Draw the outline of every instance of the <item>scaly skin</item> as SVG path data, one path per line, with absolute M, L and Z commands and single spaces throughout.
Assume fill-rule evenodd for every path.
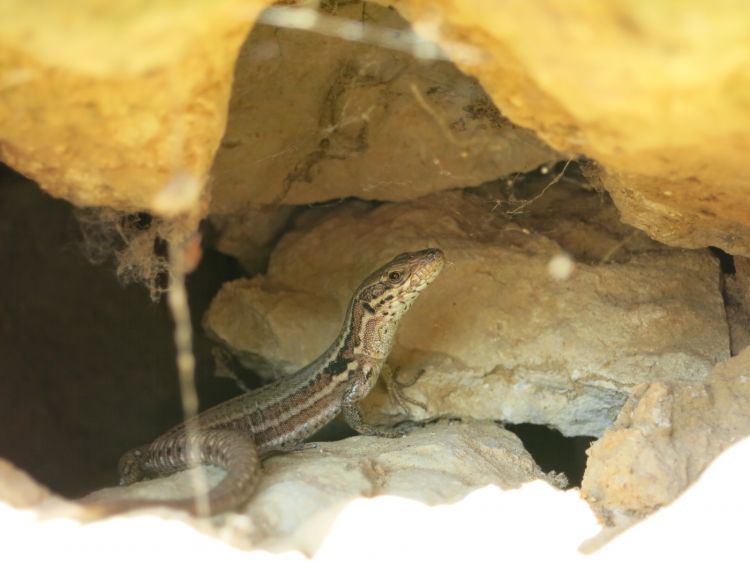
M 128 484 L 144 479 L 168 475 L 198 464 L 216 465 L 226 470 L 226 477 L 207 495 L 210 512 L 215 513 L 237 508 L 247 503 L 254 493 L 260 474 L 260 459 L 273 452 L 295 450 L 308 437 L 342 412 L 347 423 L 358 433 L 388 437 L 401 436 L 400 432 L 367 424 L 362 419 L 358 403 L 372 389 L 391 350 L 400 319 L 417 297 L 438 275 L 444 265 L 444 254 L 437 248 L 401 254 L 366 278 L 353 295 L 339 336 L 322 355 L 300 371 L 218 405 L 198 415 L 192 424 L 199 430 L 188 437 L 183 422 L 149 444 L 132 450 L 124 455 L 119 464 L 121 484 Z M 117 503 L 116 511 L 152 505 L 160 505 L 196 512 L 194 498 L 176 500 L 129 500 Z M 189 451 L 198 452 L 194 457 L 188 458 Z

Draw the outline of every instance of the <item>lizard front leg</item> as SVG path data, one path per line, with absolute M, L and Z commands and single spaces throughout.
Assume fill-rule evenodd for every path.
M 427 405 L 423 402 L 409 397 L 404 393 L 403 389 L 414 385 L 420 377 L 421 373 L 412 381 L 408 383 L 403 383 L 398 380 L 398 376 L 399 368 L 392 369 L 388 364 L 384 364 L 381 370 L 381 375 L 385 383 L 390 399 L 401 407 L 406 416 L 410 414 L 410 410 L 407 403 L 417 406 L 427 412 Z
M 392 438 L 404 436 L 404 432 L 388 428 L 377 426 L 364 422 L 360 409 L 359 402 L 367 393 L 375 381 L 366 379 L 362 382 L 358 381 L 353 384 L 351 388 L 344 396 L 342 402 L 342 412 L 345 420 L 350 427 L 361 434 L 378 436 Z

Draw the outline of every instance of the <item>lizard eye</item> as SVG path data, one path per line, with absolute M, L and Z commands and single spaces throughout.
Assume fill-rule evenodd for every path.
M 393 271 L 388 274 L 388 278 L 391 282 L 396 283 L 400 281 L 402 276 L 400 272 L 398 271 Z

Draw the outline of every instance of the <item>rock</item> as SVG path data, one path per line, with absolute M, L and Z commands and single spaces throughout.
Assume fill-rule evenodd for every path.
M 703 380 L 715 363 L 730 356 L 717 261 L 706 251 L 672 251 L 618 223 L 613 208 L 598 195 L 562 182 L 525 207 L 517 223 L 510 218 L 521 214 L 516 205 L 509 207 L 501 189 L 437 194 L 407 203 L 373 206 L 357 203 L 300 214 L 296 229 L 285 235 L 274 250 L 266 275 L 225 283 L 203 320 L 208 332 L 243 357 L 246 365 L 270 376 L 299 369 L 321 353 L 335 337 L 352 291 L 367 273 L 402 251 L 437 245 L 447 253 L 448 265 L 404 318 L 390 362 L 410 397 L 427 403 L 427 412 L 414 406 L 408 417 L 419 418 L 445 414 L 551 425 L 568 435 L 600 435 L 614 420 L 630 391 L 639 383 L 674 379 Z M 405 415 L 377 389 L 364 404 L 372 422 L 381 423 Z M 573 273 L 560 282 L 548 272 L 550 261 L 564 253 L 575 259 Z M 510 209 L 501 214 L 499 204 Z
M 167 215 L 198 207 L 205 213 L 203 186 L 224 128 L 236 54 L 262 2 L 247 0 L 224 0 L 217 2 L 190 0 L 175 5 L 158 3 L 122 6 L 85 0 L 69 4 L 49 4 L 42 10 L 21 0 L 9 0 L 0 7 L 0 123 L 0 159 L 41 184 L 52 195 L 64 198 L 80 206 L 109 206 L 122 211 L 147 210 Z M 237 17 L 242 9 L 247 17 Z
M 399 51 L 340 41 L 330 33 L 350 34 L 352 21 L 368 32 L 407 44 L 411 32 L 397 13 L 371 4 L 330 3 L 322 15 L 346 20 L 341 24 L 307 14 L 307 27 L 322 34 L 259 25 L 239 62 L 229 127 L 216 164 L 216 211 L 242 214 L 250 200 L 299 202 L 356 194 L 366 198 L 399 199 L 532 167 L 552 154 L 528 130 L 565 155 L 584 155 L 600 164 L 596 172 L 627 220 L 663 242 L 688 247 L 718 246 L 733 254 L 750 255 L 750 232 L 747 152 L 750 145 L 749 52 L 745 25 L 750 7 L 725 0 L 710 5 L 700 0 L 647 6 L 619 1 L 603 9 L 597 0 L 584 0 L 572 11 L 565 3 L 536 0 L 503 4 L 398 0 L 392 4 L 413 26 L 423 43 L 437 42 L 436 57 L 449 56 L 476 83 L 444 61 L 415 62 Z M 104 8 L 94 0 L 38 11 L 21 0 L 9 0 L 0 9 L 0 123 L 0 158 L 54 193 L 80 205 L 108 205 L 127 211 L 145 209 L 168 214 L 185 203 L 160 202 L 165 186 L 190 186 L 187 202 L 197 202 L 196 216 L 207 212 L 203 184 L 225 125 L 227 101 L 238 49 L 264 2 L 251 0 L 187 1 L 175 7 L 152 3 L 135 9 Z M 287 78 L 278 72 L 294 69 Z
M 265 270 L 273 244 L 277 241 L 295 211 L 295 207 L 289 206 L 282 206 L 275 208 L 249 209 L 242 213 L 227 215 L 211 215 L 210 222 L 216 233 L 216 238 L 211 241 L 212 245 L 222 253 L 236 257 L 247 274 L 251 275 Z
M 662 509 L 623 532 L 587 559 L 596 561 L 627 560 L 641 559 L 647 549 L 649 560 L 741 560 L 746 556 L 746 523 L 750 514 L 750 491 L 744 483 L 750 470 L 750 439 L 744 439 L 731 447 L 710 464 L 700 478 L 669 506 Z M 585 544 L 581 551 L 588 551 Z
M 626 220 L 662 242 L 687 247 L 719 246 L 731 254 L 750 255 L 750 190 L 750 173 L 745 161 L 750 144 L 750 77 L 748 31 L 744 23 L 750 19 L 750 5 L 727 1 L 708 4 L 701 0 L 644 4 L 616 0 L 605 7 L 596 0 L 579 1 L 573 10 L 566 2 L 541 0 L 496 4 L 399 0 L 393 4 L 422 36 L 437 41 L 462 70 L 478 78 L 501 112 L 516 124 L 535 130 L 544 141 L 565 154 L 582 154 L 602 164 L 598 173 Z M 466 44 L 483 54 L 479 57 L 465 57 Z M 695 22 L 700 22 L 700 33 L 696 33 Z
M 615 423 L 588 451 L 589 458 L 581 490 L 599 516 L 611 524 L 642 517 L 669 503 L 694 482 L 713 459 L 733 443 L 750 434 L 750 348 L 740 354 L 718 365 L 705 381 L 659 381 L 637 387 L 622 409 Z
M 725 276 L 725 292 L 727 319 L 729 323 L 732 355 L 737 355 L 744 349 L 750 346 L 750 258 L 735 256 L 734 260 L 735 272 Z
M 0 501 L 17 508 L 25 508 L 32 507 L 37 505 L 50 496 L 50 492 L 46 487 L 42 486 L 25 472 L 16 467 L 10 462 L 0 458 Z
M 750 512 L 750 495 L 746 486 L 740 485 L 750 469 L 750 440 L 746 439 L 726 450 L 682 496 L 670 505 L 623 532 L 602 547 L 602 542 L 587 540 L 601 530 L 589 508 L 574 489 L 564 492 L 539 480 L 508 491 L 491 486 L 472 491 L 454 503 L 436 507 L 398 496 L 359 498 L 341 507 L 313 561 L 351 560 L 353 549 L 360 560 L 426 560 L 438 562 L 466 559 L 481 562 L 497 560 L 499 548 L 510 559 L 589 561 L 636 560 L 648 549 L 649 557 L 661 560 L 741 560 L 746 549 L 745 528 Z M 148 560 L 160 545 L 168 545 L 169 556 L 185 562 L 211 560 L 254 562 L 302 562 L 311 558 L 294 551 L 270 553 L 259 549 L 248 552 L 221 542 L 249 525 L 244 516 L 227 517 L 227 526 L 221 527 L 185 522 L 148 513 L 113 518 L 83 525 L 71 520 L 38 520 L 33 513 L 13 509 L 0 502 L 0 518 L 4 533 L 0 549 L 2 559 L 30 561 L 55 559 L 82 562 Z M 497 530 L 502 530 L 500 545 Z M 590 554 L 592 547 L 601 549 Z
M 16 510 L 0 501 L 0 521 L 3 527 L 3 540 L 0 544 L 0 558 L 17 562 L 36 562 L 42 560 L 54 560 L 62 562 L 97 562 L 103 560 L 118 562 L 153 559 L 157 552 L 159 557 L 178 559 L 183 562 L 201 562 L 207 560 L 220 560 L 228 562 L 268 562 L 270 556 L 264 552 L 249 553 L 224 543 L 204 525 L 202 532 L 188 522 L 169 520 L 150 514 L 135 518 L 118 517 L 104 521 L 85 524 L 69 518 L 63 518 L 43 512 L 41 516 L 30 510 Z M 288 553 L 284 556 L 274 557 L 274 562 L 304 562 L 302 556 L 296 553 Z
M 519 487 L 524 483 L 540 479 L 556 486 L 566 485 L 564 477 L 548 476 L 541 472 L 516 436 L 493 423 L 443 423 L 416 429 L 401 439 L 359 436 L 332 443 L 319 443 L 317 449 L 275 456 L 265 462 L 259 491 L 244 512 L 250 519 L 250 524 L 232 539 L 238 543 L 271 550 L 299 549 L 312 557 L 344 504 L 356 498 L 387 495 L 411 498 L 430 505 L 452 503 L 478 487 L 493 484 L 505 490 Z M 131 487 L 102 490 L 86 499 L 106 500 L 127 497 L 184 497 L 192 494 L 191 474 L 182 473 L 167 478 L 137 484 Z M 224 475 L 218 468 L 207 471 L 211 486 Z
M 257 26 L 240 51 L 226 132 L 212 171 L 214 182 L 211 213 L 237 213 L 253 205 L 274 203 L 295 204 L 325 201 L 348 197 L 375 200 L 406 200 L 439 190 L 477 184 L 516 172 L 524 172 L 560 158 L 529 131 L 512 125 L 496 109 L 478 82 L 447 61 L 414 59 L 410 54 L 302 30 Z M 338 4 L 336 15 L 339 20 L 398 35 L 410 33 L 409 24 L 393 10 L 381 5 L 354 3 Z

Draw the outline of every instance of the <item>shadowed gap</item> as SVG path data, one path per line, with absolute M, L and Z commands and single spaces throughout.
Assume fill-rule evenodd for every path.
M 586 451 L 596 437 L 586 436 L 566 437 L 556 430 L 545 426 L 526 423 L 520 424 L 505 424 L 504 427 L 518 436 L 526 449 L 544 472 L 554 471 L 565 474 L 569 482 L 569 488 L 580 487 L 586 465 L 587 456 Z

